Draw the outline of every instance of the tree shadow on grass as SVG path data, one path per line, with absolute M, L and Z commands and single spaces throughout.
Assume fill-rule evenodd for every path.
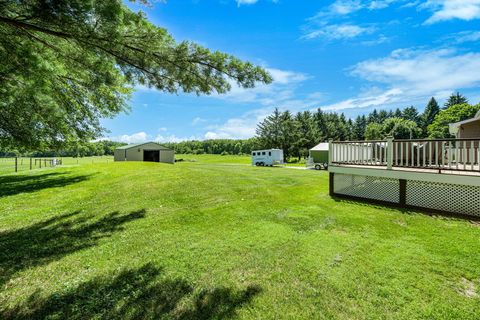
M 40 190 L 50 188 L 62 187 L 87 180 L 91 175 L 77 175 L 73 176 L 58 172 L 53 173 L 49 173 L 30 175 L 12 175 L 0 176 L 0 198 L 2 197 L 14 195 L 22 193 L 34 192 Z
M 256 294 L 260 293 L 259 287 L 251 286 L 243 290 L 234 290 L 229 288 L 221 287 L 211 289 L 197 290 L 185 280 L 179 279 L 169 279 L 162 275 L 160 269 L 150 263 L 138 269 L 124 270 L 113 276 L 103 276 L 95 278 L 79 285 L 64 292 L 55 293 L 46 297 L 37 292 L 30 296 L 24 303 L 11 308 L 0 309 L 0 319 L 7 319 L 118 319 L 222 319 L 229 318 L 235 315 L 238 309 L 248 304 Z
M 96 245 L 99 239 L 107 237 L 116 231 L 120 231 L 127 222 L 145 217 L 145 209 L 124 214 L 113 212 L 97 220 L 85 216 L 81 216 L 79 211 L 54 217 L 22 228 L 0 232 L 0 287 L 8 281 L 15 273 L 35 266 L 42 265 L 61 258 L 71 253 Z

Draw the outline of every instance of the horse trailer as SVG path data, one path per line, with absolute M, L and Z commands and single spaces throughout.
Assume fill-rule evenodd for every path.
M 268 166 L 279 165 L 284 164 L 284 157 L 283 150 L 279 149 L 268 149 L 266 150 L 258 150 L 252 151 L 252 165 L 259 166 Z

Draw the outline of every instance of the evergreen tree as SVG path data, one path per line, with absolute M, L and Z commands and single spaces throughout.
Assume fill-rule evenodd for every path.
M 357 116 L 353 126 L 353 134 L 352 139 L 357 140 L 364 140 L 365 138 L 365 132 L 367 124 L 367 121 L 365 115 L 361 115 L 363 116 Z
M 428 134 L 428 127 L 434 120 L 437 114 L 440 112 L 440 108 L 437 102 L 433 96 L 428 103 L 421 117 L 421 124 L 422 134 L 425 138 Z
M 295 117 L 296 127 L 295 137 L 293 145 L 294 153 L 298 156 L 299 160 L 304 156 L 308 155 L 308 150 L 314 146 L 319 142 L 318 137 L 318 130 L 312 114 L 308 110 L 303 112 L 298 112 Z
M 354 124 L 352 120 L 352 119 L 349 118 L 347 122 L 347 131 L 348 133 L 346 137 L 346 140 L 352 140 L 354 135 L 353 130 L 354 132 Z
M 290 111 L 280 112 L 277 107 L 272 114 L 267 117 L 257 126 L 256 133 L 260 148 L 278 148 L 283 150 L 285 159 L 288 159 L 295 151 L 295 145 L 294 147 L 295 140 L 298 136 L 298 130 L 297 125 Z
M 420 124 L 420 117 L 418 111 L 414 106 L 410 106 L 410 107 L 405 108 L 402 113 L 402 117 L 403 119 L 412 121 L 418 125 Z
M 325 114 L 319 107 L 314 115 L 314 123 L 315 121 L 318 137 L 317 141 L 324 141 L 328 140 L 328 135 L 326 123 Z
M 389 115 L 387 111 L 385 110 L 380 110 L 378 114 L 378 119 L 379 123 L 383 123 L 387 118 L 388 120 Z
M 393 117 L 401 118 L 403 115 L 403 114 L 400 108 L 396 108 L 395 113 L 394 111 Z
M 282 148 L 282 129 L 281 131 L 282 124 L 282 120 L 281 113 L 278 108 L 275 108 L 274 112 L 257 125 L 256 132 L 260 148 Z
M 368 121 L 367 119 L 368 124 L 373 123 L 378 123 L 380 122 L 379 119 L 378 113 L 376 109 L 374 109 L 368 116 Z
M 463 104 L 468 104 L 468 99 L 464 96 L 458 92 L 454 93 L 448 98 L 448 99 L 444 106 L 444 110 L 449 108 L 454 105 Z
M 333 112 L 331 113 L 325 114 L 326 126 L 327 130 L 327 139 L 330 139 L 343 141 L 349 138 L 349 133 L 348 124 L 344 114 L 339 115 Z
M 294 152 L 294 145 L 296 137 L 298 137 L 298 131 L 297 124 L 294 119 L 290 111 L 286 110 L 288 111 L 283 112 L 280 117 L 281 121 L 280 129 L 281 135 L 281 144 L 280 149 L 284 150 L 284 156 L 285 160 L 292 156 Z

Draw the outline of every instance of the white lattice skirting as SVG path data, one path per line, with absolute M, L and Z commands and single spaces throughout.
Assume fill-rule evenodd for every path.
M 444 183 L 439 182 L 414 180 L 363 175 L 340 173 L 333 173 L 333 186 L 333 194 L 358 198 L 367 199 L 400 205 L 407 207 L 429 209 L 433 210 L 467 215 L 480 217 L 480 186 Z

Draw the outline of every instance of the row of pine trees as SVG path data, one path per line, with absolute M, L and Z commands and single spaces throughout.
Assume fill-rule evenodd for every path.
M 305 111 L 294 114 L 289 111 L 282 112 L 278 109 L 258 124 L 256 132 L 257 138 L 257 145 L 261 148 L 279 148 L 283 150 L 286 158 L 293 157 L 301 158 L 308 155 L 308 150 L 320 142 L 330 140 L 363 140 L 382 139 L 390 135 L 397 139 L 425 138 L 432 136 L 439 138 L 438 134 L 432 132 L 432 126 L 437 116 L 442 110 L 446 110 L 455 105 L 468 105 L 468 100 L 462 94 L 454 93 L 450 97 L 441 109 L 435 98 L 431 98 L 422 114 L 413 106 L 407 107 L 402 110 L 398 108 L 394 110 L 374 110 L 367 115 L 359 115 L 354 120 L 346 118 L 345 114 L 332 112 L 327 113 L 319 109 L 314 112 Z M 441 135 L 446 135 L 442 131 Z

